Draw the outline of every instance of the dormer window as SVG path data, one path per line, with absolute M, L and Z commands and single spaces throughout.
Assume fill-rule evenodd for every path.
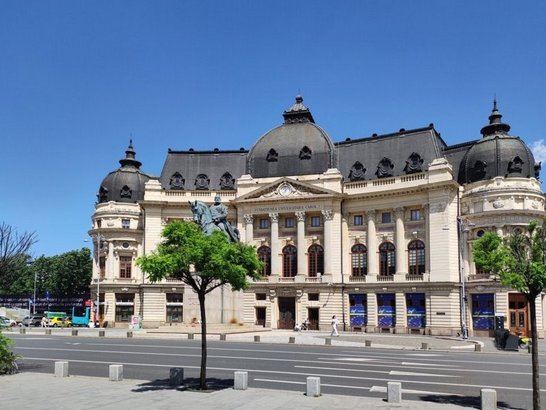
M 415 152 L 413 152 L 408 158 L 406 161 L 406 165 L 404 169 L 407 175 L 408 174 L 420 172 L 422 172 L 422 168 L 423 160 L 419 154 Z
M 518 156 L 516 156 L 513 160 L 509 162 L 508 168 L 508 172 L 511 173 L 521 173 L 523 168 L 523 160 Z
M 98 201 L 99 203 L 103 203 L 108 201 L 108 190 L 103 186 L 101 186 L 98 195 Z
M 220 181 L 220 188 L 223 190 L 230 190 L 234 189 L 234 184 L 235 180 L 232 175 L 228 172 L 226 172 L 221 176 Z
M 196 177 L 195 184 L 195 189 L 198 190 L 207 190 L 209 189 L 210 179 L 204 174 L 200 174 Z
M 380 178 L 389 177 L 393 175 L 393 171 L 394 165 L 390 159 L 384 156 L 378 164 L 376 174 L 378 178 Z
M 474 166 L 471 171 L 472 175 L 472 181 L 475 181 L 483 179 L 486 175 L 487 165 L 486 161 L 479 161 L 479 160 L 475 162 Z
M 178 189 L 183 190 L 184 188 L 185 180 L 182 175 L 178 172 L 175 172 L 171 177 L 169 184 L 171 189 Z
M 270 149 L 267 155 L 266 160 L 268 162 L 277 162 L 278 160 L 278 154 L 274 149 Z
M 307 160 L 311 159 L 312 152 L 310 148 L 306 146 L 304 146 L 301 150 L 299 156 L 300 160 Z
M 132 190 L 126 185 L 124 185 L 120 191 L 120 197 L 123 198 L 129 198 L 129 200 L 132 196 Z
M 351 181 L 355 181 L 364 180 L 365 178 L 366 169 L 361 162 L 357 161 L 353 164 L 353 165 L 350 171 L 349 176 L 349 180 Z

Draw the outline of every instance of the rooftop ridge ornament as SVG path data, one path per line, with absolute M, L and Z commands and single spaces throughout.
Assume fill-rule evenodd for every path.
M 493 108 L 491 113 L 489 117 L 489 124 L 485 126 L 481 129 L 481 132 L 484 137 L 496 133 L 494 132 L 507 133 L 510 131 L 510 125 L 502 122 L 502 115 L 499 111 L 497 107 L 497 101 L 495 96 L 493 103 Z
M 127 156 L 123 159 L 119 160 L 119 164 L 120 163 L 122 167 L 131 167 L 131 166 L 136 168 L 139 169 L 142 164 L 140 161 L 136 160 L 136 153 L 133 148 L 132 141 L 132 139 L 130 139 L 128 148 L 125 152 Z

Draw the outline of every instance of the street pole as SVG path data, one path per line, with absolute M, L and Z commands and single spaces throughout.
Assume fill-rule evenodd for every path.
M 33 302 L 33 314 L 36 314 L 36 296 L 37 278 L 37 273 L 35 270 L 34 275 L 34 285 Z

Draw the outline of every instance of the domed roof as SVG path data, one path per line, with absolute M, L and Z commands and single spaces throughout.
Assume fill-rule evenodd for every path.
M 101 184 L 99 191 L 97 195 L 99 204 L 110 201 L 135 203 L 140 200 L 144 199 L 144 185 L 151 177 L 140 170 L 141 162 L 135 159 L 135 152 L 133 148 L 131 140 L 126 151 L 126 157 L 120 160 L 121 167 L 117 170 L 110 173 L 105 177 Z
M 315 124 L 312 114 L 307 107 L 303 105 L 303 98 L 298 95 L 295 104 L 283 113 L 284 123 L 268 132 L 259 139 L 249 153 L 247 171 L 253 177 L 265 177 L 292 176 L 324 173 L 329 168 L 334 167 L 334 146 L 330 138 L 324 130 Z
M 511 126 L 501 121 L 502 116 L 498 110 L 496 101 L 494 101 L 493 109 L 489 119 L 489 124 L 483 127 L 481 131 L 483 137 L 472 145 L 463 158 L 459 172 L 459 183 L 464 184 L 490 179 L 498 176 L 511 177 L 538 178 L 540 164 L 535 164 L 533 155 L 524 142 L 519 137 L 508 135 Z

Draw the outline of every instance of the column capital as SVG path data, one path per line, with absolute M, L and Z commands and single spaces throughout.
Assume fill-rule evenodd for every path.
M 334 212 L 330 209 L 327 210 L 322 210 L 321 212 L 324 218 L 328 221 L 333 220 Z
M 245 221 L 246 224 L 250 224 L 253 223 L 254 217 L 254 215 L 252 214 L 245 214 L 243 217 Z
M 269 213 L 269 218 L 270 216 L 271 221 L 276 223 L 278 222 L 279 214 L 277 213 Z
M 370 221 L 370 220 L 375 222 L 376 217 L 377 213 L 375 210 L 369 210 L 364 212 L 366 212 L 366 214 L 367 220 Z
M 295 215 L 298 221 L 305 221 L 305 217 L 306 213 L 302 211 L 297 211 L 299 212 L 295 212 Z
M 394 209 L 396 218 L 403 218 L 405 209 L 404 207 L 397 207 Z

